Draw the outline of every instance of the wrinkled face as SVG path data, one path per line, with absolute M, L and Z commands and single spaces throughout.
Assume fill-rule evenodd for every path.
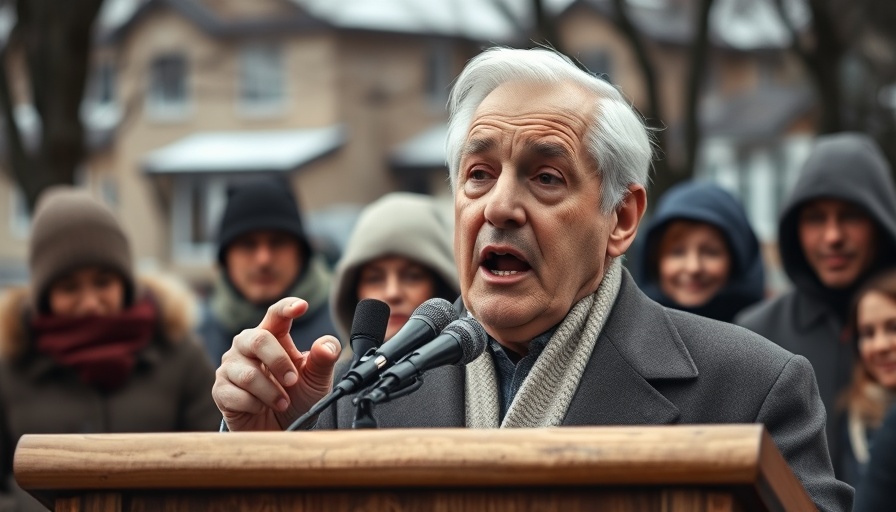
M 523 345 L 562 320 L 577 300 L 597 290 L 607 263 L 607 238 L 616 214 L 600 214 L 601 181 L 582 141 L 594 106 L 592 96 L 572 84 L 549 86 L 506 82 L 486 97 L 475 113 L 462 150 L 455 194 L 455 255 L 465 306 L 493 337 L 506 346 Z
M 845 201 L 834 199 L 818 199 L 806 203 L 800 210 L 798 224 L 800 242 L 806 259 L 823 285 L 829 288 L 836 289 L 849 288 L 873 263 L 876 255 L 875 228 L 873 221 L 861 207 Z
M 862 362 L 869 374 L 881 385 L 896 392 L 896 300 L 880 292 L 870 291 L 858 302 L 857 315 L 857 323 L 859 350 Z
M 388 256 L 368 262 L 360 270 L 357 292 L 358 299 L 376 299 L 387 303 L 390 308 L 390 315 L 385 336 L 386 341 L 395 335 L 408 320 L 416 308 L 435 294 L 435 281 L 432 273 L 423 266 L 407 258 L 396 256 Z
M 57 316 L 74 318 L 88 316 L 108 316 L 122 311 L 124 304 L 125 285 L 123 279 L 115 272 L 98 267 L 86 267 L 71 273 L 55 281 L 49 288 L 49 307 L 52 315 Z
M 237 238 L 227 247 L 225 255 L 226 272 L 232 284 L 247 299 L 254 304 L 267 305 L 281 299 L 298 277 L 302 264 L 302 253 L 300 244 L 295 237 L 287 233 L 276 231 L 263 230 L 248 233 Z
M 727 283 L 732 263 L 725 239 L 718 229 L 708 224 L 700 223 L 673 221 L 666 229 L 659 245 L 660 249 L 658 270 L 660 287 L 664 294 L 681 306 L 690 307 L 702 306 L 711 300 Z

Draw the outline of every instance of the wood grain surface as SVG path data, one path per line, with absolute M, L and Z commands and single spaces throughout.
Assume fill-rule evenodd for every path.
M 355 487 L 376 487 L 400 482 L 405 486 L 479 486 L 545 484 L 557 485 L 608 484 L 724 484 L 754 482 L 760 469 L 761 425 L 725 425 L 721 426 L 600 427 L 489 430 L 439 429 L 250 433 L 27 435 L 21 438 L 14 457 L 15 477 L 21 486 L 32 489 L 151 488 L 314 488 L 344 486 L 349 480 Z
M 761 425 L 691 425 L 685 426 L 593 427 L 491 430 L 449 429 L 379 430 L 300 432 L 236 433 L 23 435 L 15 452 L 14 469 L 17 482 L 30 492 L 58 491 L 164 490 L 170 498 L 177 489 L 231 492 L 286 489 L 322 491 L 340 489 L 373 496 L 385 489 L 455 489 L 448 495 L 463 496 L 454 491 L 490 488 L 488 496 L 503 488 L 512 489 L 596 486 L 639 486 L 721 488 L 749 488 L 773 509 L 809 510 L 812 504 Z M 713 500 L 700 495 L 701 510 L 733 510 L 730 495 L 721 493 Z M 671 501 L 662 508 L 679 509 Z

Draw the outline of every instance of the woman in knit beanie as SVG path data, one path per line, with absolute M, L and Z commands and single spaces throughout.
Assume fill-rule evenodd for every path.
M 190 337 L 192 298 L 183 286 L 163 280 L 135 279 L 129 241 L 111 211 L 84 192 L 68 187 L 57 187 L 43 193 L 35 211 L 28 251 L 30 286 L 9 290 L 0 303 L 0 458 L 0 476 L 7 493 L 0 492 L 0 504 L 10 500 L 17 510 L 45 510 L 17 486 L 10 472 L 12 455 L 19 436 L 29 433 L 67 433 L 215 430 L 220 417 L 210 395 L 215 372 L 198 342 Z
M 460 294 L 452 248 L 452 227 L 431 196 L 410 193 L 393 193 L 384 196 L 370 205 L 362 212 L 335 271 L 330 302 L 334 320 L 344 340 L 349 334 L 355 307 L 360 300 L 369 298 L 381 300 L 389 305 L 391 312 L 385 338 L 389 339 L 401 328 L 416 308 L 430 298 L 439 297 L 453 302 Z

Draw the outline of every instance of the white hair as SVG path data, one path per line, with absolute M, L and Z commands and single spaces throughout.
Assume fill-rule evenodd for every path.
M 631 184 L 640 184 L 646 188 L 652 153 L 650 136 L 642 120 L 617 88 L 607 82 L 580 69 L 568 58 L 552 50 L 541 48 L 529 49 L 491 48 L 473 58 L 458 77 L 451 91 L 448 102 L 449 119 L 446 146 L 446 151 L 452 192 L 456 187 L 462 149 L 474 114 L 481 102 L 497 87 L 508 82 L 526 82 L 544 84 L 572 83 L 594 93 L 595 99 L 594 114 L 584 141 L 602 179 L 601 210 L 606 213 L 613 211 L 624 198 Z

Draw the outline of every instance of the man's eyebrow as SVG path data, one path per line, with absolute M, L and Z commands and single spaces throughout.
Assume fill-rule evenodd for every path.
M 553 142 L 541 141 L 531 141 L 526 143 L 526 149 L 543 157 L 554 158 L 560 158 L 572 160 L 573 156 L 567 146 Z
M 463 146 L 462 155 L 469 155 L 480 154 L 488 152 L 495 148 L 496 144 L 495 140 L 491 138 L 485 139 L 479 138 L 481 139 L 471 139 Z

